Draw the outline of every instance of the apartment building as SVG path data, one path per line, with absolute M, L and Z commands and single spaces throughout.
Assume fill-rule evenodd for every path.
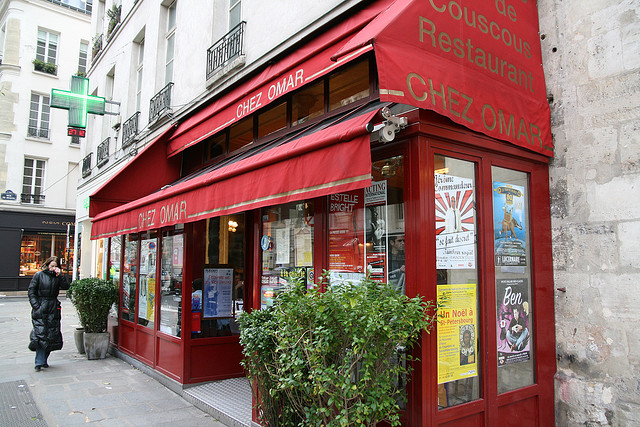
M 4 0 L 0 4 L 0 155 L 0 239 L 4 256 L 0 262 L 0 290 L 26 290 L 33 275 L 45 259 L 52 255 L 60 257 L 63 269 L 71 276 L 74 253 L 74 234 L 77 184 L 80 174 L 81 140 L 67 135 L 67 113 L 63 110 L 54 111 L 50 106 L 51 88 L 68 89 L 72 75 L 86 75 L 89 65 L 91 1 Z

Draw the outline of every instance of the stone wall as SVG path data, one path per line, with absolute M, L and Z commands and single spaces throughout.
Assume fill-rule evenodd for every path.
M 556 383 L 556 423 L 560 426 L 640 426 L 640 0 L 538 0 L 540 27 L 548 96 L 552 113 L 552 129 L 556 150 L 550 170 L 556 305 L 557 368 Z

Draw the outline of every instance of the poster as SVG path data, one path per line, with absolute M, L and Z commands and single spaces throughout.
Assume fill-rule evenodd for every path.
M 313 265 L 312 238 L 312 229 L 309 227 L 302 227 L 294 230 L 294 240 L 295 262 L 295 267 L 310 267 Z
M 496 267 L 526 266 L 526 242 L 525 191 L 524 187 L 500 182 L 493 181 L 493 206 L 495 250 L 495 263 Z M 503 271 L 520 272 L 524 271 L 506 270 L 503 267 Z
M 146 298 L 147 298 L 146 305 L 147 310 L 145 319 L 152 321 L 154 320 L 155 300 L 155 277 L 147 277 L 146 283 L 147 287 Z
M 364 230 L 362 226 L 364 222 L 364 198 L 362 189 L 345 193 L 333 194 L 329 196 L 329 271 L 334 272 L 353 272 L 364 273 L 365 241 Z
M 453 285 L 437 285 L 438 301 L 441 305 L 437 330 L 438 352 L 438 385 L 460 379 L 478 376 L 477 359 L 477 336 L 478 332 L 476 306 L 476 284 L 455 284 Z
M 516 278 L 512 279 L 500 279 L 496 280 L 497 310 L 497 340 L 498 362 L 499 367 L 530 360 L 531 346 L 530 309 L 528 282 L 526 278 Z
M 367 272 L 372 280 L 379 282 L 389 282 L 388 276 L 389 268 L 387 255 L 388 241 L 387 185 L 387 180 L 384 181 L 373 181 L 371 186 L 364 189 L 366 227 L 366 260 Z
M 172 262 L 174 269 L 178 269 L 183 267 L 183 246 L 184 248 L 183 242 L 184 237 L 181 233 L 173 236 L 172 251 Z
M 286 219 L 284 227 L 275 229 L 275 236 L 276 264 L 290 264 L 290 234 L 289 221 Z
M 264 309 L 273 306 L 276 296 L 288 287 L 292 279 L 297 278 L 302 279 L 302 283 L 309 287 L 313 286 L 313 272 L 314 270 L 312 266 L 307 268 L 284 268 L 271 271 L 276 275 L 263 275 L 261 278 L 261 308 Z
M 150 320 L 147 317 L 147 306 L 148 300 L 147 295 L 148 291 L 147 280 L 146 276 L 141 276 L 140 279 L 139 295 L 138 300 L 138 317 L 146 320 Z
M 203 318 L 210 318 L 231 317 L 233 313 L 233 300 L 232 296 L 233 280 L 233 269 L 229 268 L 204 268 L 204 286 L 202 298 L 202 302 Z
M 446 174 L 435 174 L 436 264 L 436 269 L 474 269 L 476 261 L 475 248 L 475 220 L 474 215 L 475 209 L 473 180 L 469 178 L 464 178 Z

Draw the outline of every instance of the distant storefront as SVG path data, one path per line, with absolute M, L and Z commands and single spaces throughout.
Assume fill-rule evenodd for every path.
M 403 425 L 542 426 L 554 425 L 553 388 L 555 353 L 548 163 L 553 152 L 537 31 L 536 2 L 518 3 L 518 10 L 499 1 L 462 8 L 457 2 L 377 1 L 271 66 L 273 75 L 260 74 L 171 127 L 91 197 L 92 238 L 104 242 L 108 275 L 120 284 L 121 296 L 114 341 L 118 349 L 184 385 L 243 375 L 236 317 L 241 311 L 268 308 L 294 274 L 312 285 L 326 271 L 328 284 L 359 281 L 366 273 L 410 296 L 419 295 L 442 302 L 442 319 L 434 333 L 423 336 L 403 415 Z M 126 184 L 144 182 L 144 188 Z
M 75 217 L 37 213 L 2 211 L 0 215 L 0 243 L 3 249 L 3 256 L 0 260 L 0 291 L 22 291 L 27 289 L 33 275 L 39 270 L 42 263 L 49 257 L 54 255 L 60 258 L 61 269 L 70 277 L 73 263 L 74 249 L 73 241 Z

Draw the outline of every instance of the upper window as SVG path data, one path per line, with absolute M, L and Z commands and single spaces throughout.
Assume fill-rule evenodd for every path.
M 229 15 L 229 30 L 230 30 L 237 26 L 241 21 L 241 0 L 230 0 Z
M 21 201 L 24 203 L 29 203 L 40 204 L 44 203 L 44 175 L 46 162 L 43 160 L 29 158 L 25 158 L 24 165 L 23 183 Z
M 174 58 L 175 44 L 176 22 L 176 8 L 177 2 L 174 2 L 168 9 L 167 31 L 166 40 L 167 38 L 166 50 L 165 73 L 165 85 L 173 81 L 173 72 Z
M 32 94 L 31 93 L 30 111 L 28 129 L 28 136 L 49 139 L 50 106 L 50 97 L 46 95 Z
M 38 30 L 38 36 L 36 52 L 36 58 L 37 60 L 45 63 L 56 64 L 58 41 L 58 35 L 48 32 L 44 30 Z
M 79 54 L 78 68 L 77 73 L 81 76 L 85 76 L 87 71 L 88 46 L 89 46 L 88 42 L 81 41 L 80 45 Z
M 141 103 L 142 81 L 143 70 L 144 50 L 144 39 L 138 43 L 137 67 L 136 76 L 137 76 L 136 85 L 136 111 L 141 111 Z

